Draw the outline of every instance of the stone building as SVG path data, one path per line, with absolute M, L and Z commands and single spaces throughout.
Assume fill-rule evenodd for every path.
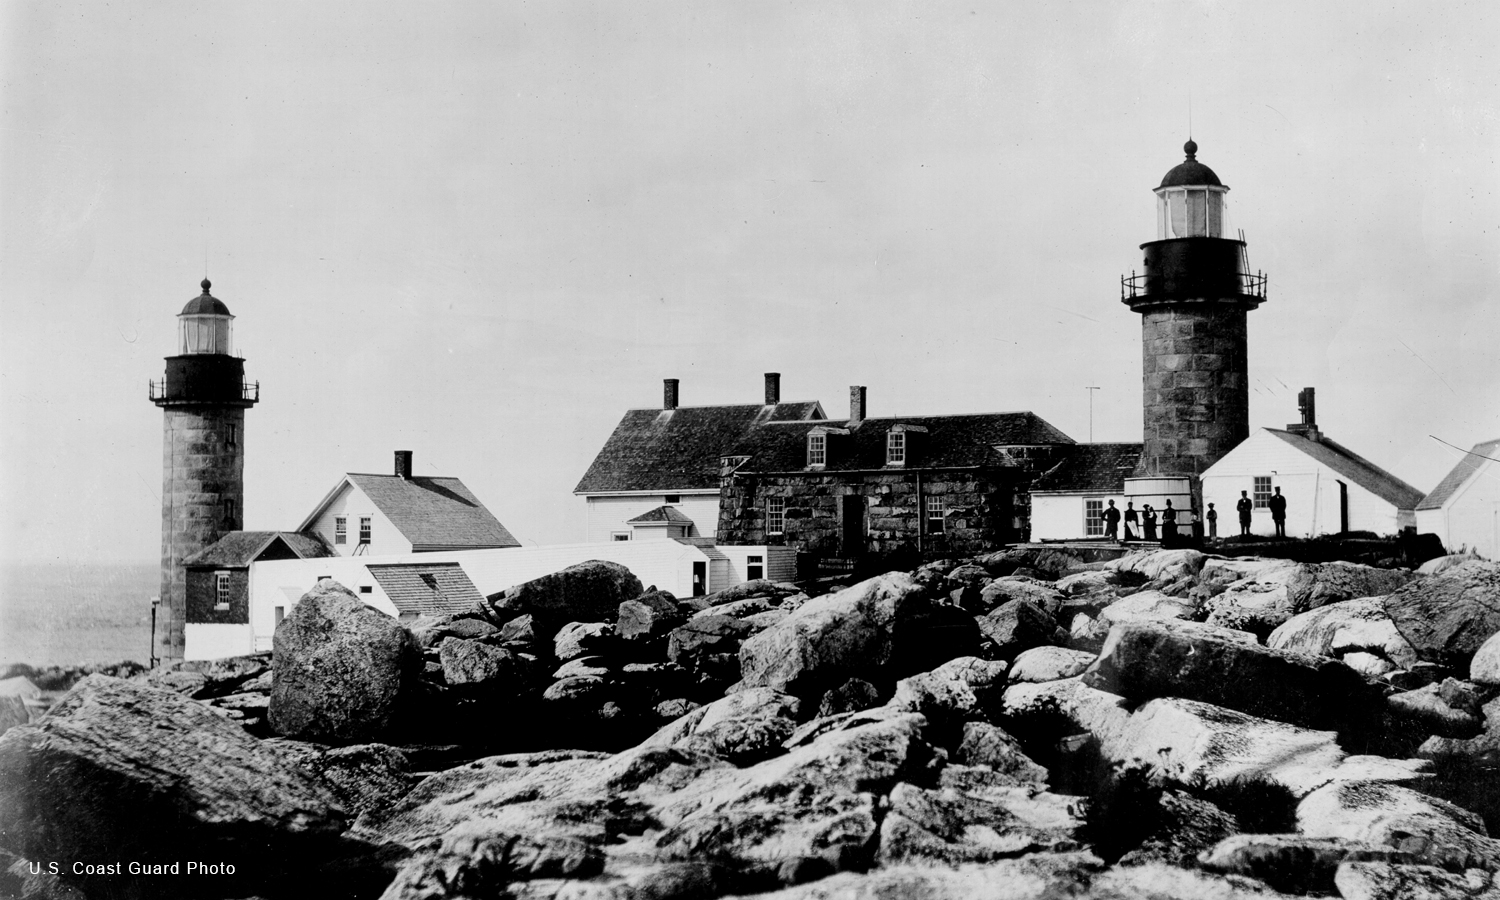
M 718 543 L 791 546 L 815 560 L 852 562 L 870 556 L 952 556 L 980 552 L 1029 537 L 1032 480 L 1073 449 L 1073 440 L 1031 412 L 877 418 L 867 417 L 865 387 L 852 387 L 849 418 L 841 422 L 769 422 L 751 431 L 724 453 L 721 467 Z
M 289 532 L 259 531 L 233 531 L 184 560 L 186 605 L 185 614 L 184 657 L 188 659 L 210 659 L 247 653 L 254 649 L 250 615 L 253 564 L 265 561 L 326 558 L 334 555 L 329 547 L 315 536 Z
M 185 560 L 241 526 L 243 514 L 244 413 L 258 401 L 258 386 L 244 381 L 244 360 L 233 355 L 233 316 L 224 303 L 210 294 L 211 283 L 205 277 L 201 294 L 189 301 L 178 316 L 178 355 L 167 357 L 164 379 L 149 383 L 148 396 L 164 413 L 161 580 L 157 652 L 163 662 L 184 659 L 187 605 Z

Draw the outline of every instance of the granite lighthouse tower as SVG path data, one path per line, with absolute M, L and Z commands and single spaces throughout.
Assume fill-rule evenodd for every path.
M 158 621 L 158 654 L 163 661 L 176 661 L 184 658 L 186 602 L 185 558 L 215 542 L 227 532 L 241 530 L 243 511 L 244 413 L 258 401 L 258 385 L 244 382 L 244 360 L 232 354 L 233 316 L 225 304 L 210 294 L 210 281 L 202 280 L 202 294 L 189 301 L 178 317 L 178 355 L 167 357 L 164 379 L 150 382 L 149 398 L 164 411 L 162 518 L 161 595 L 164 621 Z
M 1168 171 L 1157 189 L 1157 239 L 1142 245 L 1145 271 L 1122 277 L 1122 302 L 1143 317 L 1143 450 L 1136 478 L 1187 480 L 1196 507 L 1201 509 L 1200 474 L 1248 437 L 1247 313 L 1266 300 L 1266 276 L 1250 271 L 1243 234 L 1231 238 L 1226 218 L 1228 189 L 1211 169 L 1196 159 L 1197 145 L 1191 139 L 1185 144 L 1186 160 Z

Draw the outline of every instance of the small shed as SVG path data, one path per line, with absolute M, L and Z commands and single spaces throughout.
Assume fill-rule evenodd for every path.
M 1500 560 L 1500 439 L 1478 443 L 1462 456 L 1440 483 L 1417 504 L 1415 516 L 1417 532 L 1436 534 L 1450 553 L 1471 552 L 1491 560 Z

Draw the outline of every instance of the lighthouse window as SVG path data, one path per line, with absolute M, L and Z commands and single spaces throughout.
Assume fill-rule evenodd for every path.
M 237 426 L 233 425 L 227 425 L 225 441 L 226 446 L 233 447 L 237 445 Z
M 334 541 L 336 545 L 343 545 L 347 543 L 347 517 L 343 516 L 339 516 L 335 518 L 334 529 Z
M 359 539 L 360 543 L 367 544 L 371 542 L 372 522 L 371 517 L 361 517 L 360 524 Z
M 223 518 L 227 521 L 231 521 L 235 518 L 236 508 L 236 503 L 234 499 L 224 499 L 221 505 Z

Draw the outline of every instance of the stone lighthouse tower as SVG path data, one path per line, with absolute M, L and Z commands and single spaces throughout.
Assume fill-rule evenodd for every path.
M 149 398 L 164 411 L 162 518 L 161 597 L 165 620 L 158 623 L 159 656 L 165 661 L 182 660 L 184 651 L 186 600 L 184 559 L 242 526 L 243 505 L 244 411 L 258 402 L 258 384 L 245 384 L 243 359 L 232 354 L 233 317 L 225 304 L 210 294 L 210 281 L 201 282 L 202 294 L 189 301 L 178 317 L 178 355 L 167 357 L 164 380 L 150 382 Z
M 1195 507 L 1201 508 L 1198 476 L 1248 436 L 1247 313 L 1266 300 L 1266 276 L 1250 271 L 1245 242 L 1230 235 L 1225 214 L 1228 189 L 1210 168 L 1196 160 L 1197 146 L 1191 139 L 1185 144 L 1186 160 L 1169 171 L 1154 192 L 1157 197 L 1157 239 L 1142 245 L 1145 271 L 1122 277 L 1122 301 L 1143 318 L 1143 449 L 1137 479 L 1172 480 L 1191 490 Z

